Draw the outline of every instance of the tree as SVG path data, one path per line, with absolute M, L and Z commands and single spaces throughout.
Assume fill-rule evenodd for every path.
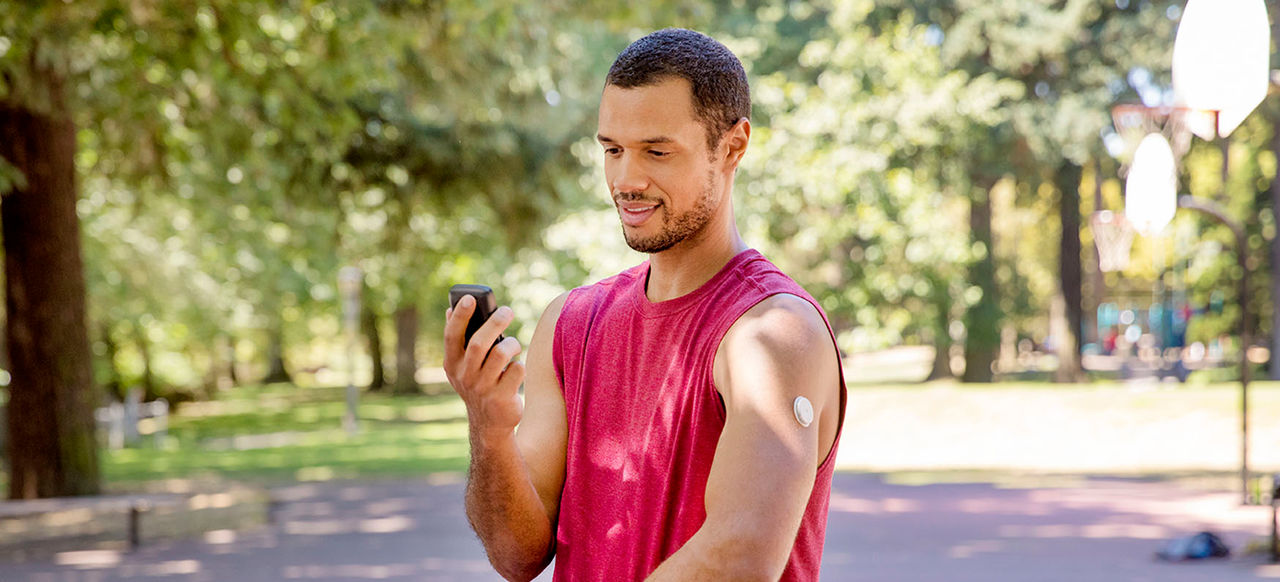
M 0 217 L 3 224 L 7 340 L 11 381 L 9 389 L 7 455 L 10 479 L 9 497 L 17 499 L 98 493 L 100 478 L 93 412 L 95 403 L 86 319 L 86 302 L 79 227 L 76 214 L 76 129 L 70 117 L 67 85 L 71 54 L 58 40 L 63 18 L 74 18 L 73 9 L 43 11 L 22 6 L 0 6 L 0 29 L 7 38 L 19 31 L 19 22 L 29 23 L 29 35 L 19 36 L 0 62 Z
M 1083 165 L 1102 154 L 1099 136 L 1106 126 L 1106 110 L 1117 100 L 1136 95 L 1126 80 L 1131 67 L 1155 53 L 1168 53 L 1165 44 L 1171 37 L 1169 2 L 1141 2 L 1128 9 L 1086 1 L 1014 0 L 995 1 L 941 0 L 925 2 L 884 3 L 876 9 L 888 12 L 906 9 L 937 28 L 944 65 L 966 71 L 972 79 L 991 78 L 1013 84 L 1020 92 L 1007 101 L 987 131 L 959 137 L 979 145 L 967 152 L 970 182 L 980 186 L 1000 179 L 1017 180 L 1019 192 L 1038 193 L 1040 184 L 1052 185 L 1062 205 L 1055 214 L 1061 230 L 1056 284 L 1063 320 L 1052 325 L 1062 364 L 1061 380 L 1076 380 L 1081 376 L 1077 357 L 1082 309 L 1080 295 L 1078 187 Z M 986 367 L 993 359 L 1000 318 L 1021 316 L 1017 304 L 1004 300 L 993 305 L 981 300 L 971 305 L 967 319 L 966 380 L 990 380 Z M 983 296 L 1011 288 L 1003 275 L 998 283 L 986 279 L 1003 271 L 1017 277 L 1020 264 L 994 269 L 995 253 L 988 253 L 975 261 L 969 284 L 979 286 Z M 989 190 L 978 186 L 973 191 L 972 244 L 990 249 L 993 241 L 986 236 Z
M 386 383 L 383 359 L 383 345 L 379 328 L 379 318 L 373 307 L 373 302 L 368 300 L 368 290 L 367 285 L 362 294 L 364 300 L 361 311 L 361 333 L 366 337 L 366 346 L 372 366 L 370 383 L 368 387 L 369 391 L 380 391 L 385 387 Z
M 1270 335 L 1271 334 L 1269 367 L 1268 376 L 1270 380 L 1280 380 L 1280 311 L 1275 304 L 1280 298 L 1280 236 L 1272 236 L 1268 246 L 1268 265 L 1270 270 L 1269 287 L 1271 302 Z M 1268 147 L 1273 156 L 1280 160 L 1280 108 L 1273 97 L 1268 111 L 1271 122 L 1271 141 Z M 1270 190 L 1271 224 L 1280 226 L 1280 167 L 1273 174 Z M 1273 45 L 1280 46 L 1280 16 L 1273 15 L 1271 33 Z M 1272 69 L 1276 68 L 1276 61 L 1280 56 L 1280 51 L 1272 54 Z
M 1055 381 L 1071 383 L 1085 380 L 1079 355 L 1080 351 L 1080 332 L 1083 328 L 1083 270 L 1081 261 L 1080 222 L 1080 198 L 1079 193 L 1082 177 L 1082 167 L 1065 159 L 1055 172 L 1054 181 L 1060 197 L 1058 202 L 1061 230 L 1059 253 L 1059 291 L 1064 313 L 1059 328 L 1053 334 L 1058 340 L 1056 351 L 1058 358 L 1058 367 L 1055 373 Z
M 6 286 L 12 382 L 9 410 L 11 497 L 36 497 L 97 492 L 98 472 L 92 410 L 97 400 L 92 381 L 86 326 L 85 287 L 76 210 L 76 119 L 90 119 L 91 140 L 101 144 L 98 162 L 114 164 L 105 174 L 141 194 L 153 194 L 183 183 L 188 187 L 211 174 L 230 177 L 228 164 L 216 169 L 198 159 L 199 150 L 169 150 L 175 139 L 211 144 L 211 148 L 236 147 L 246 130 L 220 117 L 204 127 L 213 130 L 202 136 L 190 131 L 182 112 L 236 112 L 234 98 L 228 107 L 220 100 L 235 94 L 259 96 L 234 82 L 203 84 L 195 63 L 215 57 L 229 66 L 212 72 L 238 69 L 234 54 L 253 44 L 220 35 L 228 24 L 253 20 L 252 31 L 267 28 L 259 14 L 237 12 L 244 20 L 219 19 L 217 7 L 204 6 L 193 23 L 186 2 L 130 3 L 104 2 L 68 4 L 25 3 L 0 5 L 0 133 L 3 137 L 0 189 L 4 191 Z M 328 116 L 317 116 L 302 124 L 312 129 L 331 127 Z M 169 155 L 175 151 L 192 163 L 171 165 Z M 274 80 L 287 85 L 294 78 L 284 74 Z M 346 69 L 368 71 L 366 62 Z M 316 142 L 333 141 L 321 133 Z M 118 90 L 97 91 L 104 85 Z M 242 79 L 233 75 L 218 81 Z
M 777 261 L 820 299 L 840 334 L 842 350 L 870 350 L 921 337 L 936 345 L 934 369 L 939 377 L 950 375 L 950 344 L 956 315 L 982 296 L 964 283 L 966 266 L 978 251 L 966 241 L 969 179 L 964 163 L 971 153 L 961 137 L 976 134 L 991 123 L 1014 87 L 943 67 L 934 33 L 909 13 L 877 14 L 866 4 L 847 2 L 813 15 L 797 57 L 778 61 L 795 63 L 755 80 L 759 118 L 751 153 L 745 160 L 745 235 L 767 241 Z M 791 35 L 798 23 L 778 24 Z M 968 104 L 964 111 L 956 111 L 955 102 Z

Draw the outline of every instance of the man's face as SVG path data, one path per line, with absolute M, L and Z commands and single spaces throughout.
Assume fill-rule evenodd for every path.
M 605 151 L 605 174 L 612 198 L 620 216 L 626 241 L 635 250 L 647 253 L 661 252 L 687 240 L 695 240 L 712 219 L 722 200 L 717 188 L 723 179 L 717 171 L 724 161 L 715 162 L 707 148 L 706 129 L 695 116 L 690 83 L 684 79 L 672 78 L 653 85 L 625 89 L 611 85 L 604 88 L 599 113 L 598 139 Z

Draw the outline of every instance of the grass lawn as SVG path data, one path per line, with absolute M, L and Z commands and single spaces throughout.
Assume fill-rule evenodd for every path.
M 1055 475 L 1114 474 L 1163 477 L 1216 476 L 1229 485 L 1240 464 L 1239 384 L 1179 385 L 1008 383 L 966 386 L 953 382 L 915 383 L 853 382 L 837 464 L 843 470 L 886 472 L 903 475 L 951 473 L 966 481 L 966 475 Z M 445 385 L 443 396 L 360 394 L 360 433 L 350 437 L 342 428 L 344 389 L 274 385 L 240 387 L 220 393 L 214 401 L 184 404 L 171 419 L 167 440 L 161 447 L 148 438 L 137 448 L 103 451 L 102 462 L 107 490 L 124 491 L 163 487 L 165 483 L 229 480 L 263 483 L 410 476 L 466 471 L 468 447 L 464 406 Z M 1251 464 L 1256 474 L 1280 470 L 1280 383 L 1258 382 L 1251 389 Z M 8 480 L 0 473 L 0 488 Z
M 239 387 L 222 393 L 214 401 L 185 404 L 171 417 L 167 440 L 160 447 L 147 438 L 139 448 L 103 451 L 103 470 L 109 490 L 134 490 L 145 482 L 174 479 L 226 479 L 261 482 L 426 475 L 430 473 L 465 471 L 468 451 L 465 409 L 456 396 L 395 396 L 361 393 L 359 408 L 359 433 L 351 437 L 342 428 L 341 420 L 345 412 L 344 388 L 301 388 L 289 385 Z
M 1016 474 L 1101 474 L 1172 477 L 1217 475 L 1237 484 L 1240 464 L 1240 389 L 1238 383 L 1201 385 L 1100 383 L 1079 385 L 1015 382 L 986 385 L 963 385 L 952 381 L 920 384 L 851 384 L 848 412 L 838 460 L 841 469 L 884 472 L 922 471 L 997 472 Z M 1280 470 L 1280 383 L 1258 381 L 1250 387 L 1250 463 L 1252 472 L 1261 475 Z

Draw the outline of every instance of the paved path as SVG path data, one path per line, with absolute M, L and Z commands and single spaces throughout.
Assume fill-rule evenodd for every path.
M 1269 509 L 1238 507 L 1234 494 L 1191 492 L 1172 484 L 1114 480 L 1083 480 L 1066 487 L 1030 489 L 978 484 L 898 485 L 871 474 L 838 474 L 835 482 L 823 580 L 906 582 L 1099 581 L 1220 582 L 1280 578 L 1280 568 L 1267 567 L 1260 556 L 1174 565 L 1151 558 L 1164 539 L 1205 529 L 1219 531 L 1234 549 L 1268 531 Z M 101 582 L 128 580 L 261 582 L 287 580 L 495 581 L 461 511 L 462 484 L 455 475 L 416 481 L 304 484 L 276 489 L 275 525 L 242 532 L 212 532 L 203 539 L 149 545 L 130 555 L 103 551 L 62 553 L 51 561 L 22 564 L 0 564 L 0 580 L 7 582 Z

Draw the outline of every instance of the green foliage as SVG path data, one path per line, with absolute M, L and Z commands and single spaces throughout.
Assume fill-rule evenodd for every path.
M 367 271 L 374 309 L 381 313 L 426 300 L 433 314 L 454 281 L 500 279 L 522 248 L 541 246 L 538 234 L 563 206 L 584 199 L 579 159 L 570 150 L 593 113 L 601 63 L 631 33 L 618 22 L 643 23 L 698 14 L 698 6 L 657 3 L 645 10 L 590 4 L 555 9 L 510 3 L 464 4 L 285 2 L 102 2 L 79 2 L 74 9 L 34 4 L 0 6 L 0 65 L 6 98 L 32 104 L 41 98 L 24 62 L 42 50 L 75 54 L 70 69 L 59 72 L 73 88 L 68 109 L 81 130 L 77 163 L 83 178 L 87 268 L 100 356 L 113 344 L 115 354 L 99 374 L 133 384 L 149 373 L 174 386 L 210 385 L 224 337 L 240 338 L 241 358 L 261 359 L 265 334 L 281 329 L 294 354 L 314 366 L 330 359 L 339 327 L 334 279 L 341 264 L 358 263 Z
M 137 384 L 150 372 L 165 386 L 212 388 L 230 342 L 240 359 L 261 368 L 268 332 L 280 329 L 295 367 L 335 366 L 343 344 L 335 276 L 341 265 L 358 264 L 366 273 L 367 302 L 380 317 L 412 304 L 427 314 L 421 360 L 436 362 L 446 287 L 459 282 L 490 283 L 518 314 L 515 334 L 526 342 L 542 309 L 554 295 L 643 260 L 625 247 L 604 193 L 600 156 L 590 131 L 605 69 L 626 42 L 654 28 L 675 24 L 702 29 L 725 41 L 745 61 L 754 91 L 753 140 L 739 177 L 737 205 L 743 235 L 807 287 L 830 313 L 846 352 L 963 336 L 966 330 L 994 341 L 1005 321 L 1024 335 L 1040 337 L 1057 274 L 1055 167 L 1101 159 L 1109 105 L 1168 90 L 1175 2 L 1135 2 L 1127 8 L 1081 0 L 870 0 L 657 2 L 635 7 L 589 0 L 567 4 L 374 2 L 102 2 L 0 4 L 0 100 L 38 102 L 40 87 L 26 64 L 46 54 L 70 54 L 68 111 L 78 125 L 82 223 L 97 354 L 100 380 Z M 1271 127 L 1255 119 L 1242 128 L 1229 200 L 1239 216 L 1257 217 L 1259 185 L 1275 174 L 1275 160 L 1262 155 Z M 1217 191 L 1213 147 L 1196 146 L 1186 160 L 1189 189 L 1199 196 Z M 1229 279 L 1229 256 L 1195 259 L 1196 296 Z M 976 195 L 993 200 L 992 237 L 971 237 L 968 213 Z M 1181 217 L 1175 227 L 1202 231 L 1205 240 L 1226 241 L 1217 227 Z M 1250 218 L 1258 253 L 1276 225 Z M 20 180 L 0 162 L 0 192 Z M 1153 278 L 1150 268 L 1134 267 L 1127 278 Z
M 949 192 L 953 187 L 942 173 L 949 131 L 967 124 L 953 106 L 957 100 L 971 103 L 974 116 L 986 115 L 999 88 L 978 82 L 969 94 L 963 73 L 942 71 L 937 49 L 925 41 L 926 28 L 906 17 L 885 25 L 879 34 L 866 25 L 845 34 L 830 21 L 809 32 L 810 39 L 799 55 L 800 70 L 777 70 L 755 84 L 757 107 L 770 119 L 770 126 L 758 128 L 747 159 L 742 224 L 749 238 L 763 242 L 767 252 L 822 300 L 826 310 L 848 334 L 841 341 L 845 350 L 858 351 L 901 342 L 931 322 L 911 315 L 927 311 L 927 299 L 935 292 L 950 293 L 948 281 L 969 257 L 964 238 L 966 223 L 948 218 L 965 215 Z M 832 19 L 848 18 L 837 11 Z
M 767 74 L 756 69 L 756 105 L 770 125 L 757 129 L 753 152 L 747 157 L 745 230 L 764 241 L 785 266 L 820 297 L 831 314 L 850 332 L 843 343 L 850 350 L 876 348 L 948 332 L 955 308 L 984 307 L 969 318 L 991 342 L 998 336 L 1002 316 L 1012 316 L 1020 328 L 1040 329 L 1056 275 L 1056 241 L 1044 224 L 1056 216 L 1055 196 L 1041 188 L 1064 157 L 1079 165 L 1099 154 L 1108 105 L 1133 93 L 1125 81 L 1128 64 L 1167 37 L 1141 38 L 1132 33 L 1148 22 L 1156 7 L 1130 13 L 1083 2 L 846 2 L 826 2 L 797 37 L 804 39 L 795 61 Z M 994 239 L 966 239 L 969 193 L 995 199 Z M 985 304 L 978 285 L 998 279 L 1002 303 Z M 999 183 L 1001 191 L 975 192 L 972 183 Z M 1113 40 L 1128 33 L 1123 50 L 1092 41 Z

